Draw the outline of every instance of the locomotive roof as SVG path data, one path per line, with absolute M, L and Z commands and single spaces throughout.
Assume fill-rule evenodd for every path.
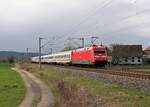
M 80 51 L 87 50 L 91 49 L 95 47 L 96 48 L 104 48 L 104 46 L 96 45 L 92 45 L 92 46 L 81 48 L 79 48 L 72 51 Z
M 147 48 L 143 50 L 145 51 L 142 51 L 145 53 L 143 54 L 150 55 L 150 47 Z

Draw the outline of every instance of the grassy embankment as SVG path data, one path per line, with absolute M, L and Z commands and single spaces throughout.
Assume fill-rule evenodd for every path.
M 11 71 L 11 67 L 13 67 L 13 64 L 5 63 L 0 63 L 0 107 L 16 107 L 20 104 L 23 99 L 25 95 L 25 90 L 24 83 L 19 75 L 19 74 L 12 70 Z
M 119 65 L 121 66 L 117 65 L 119 66 L 113 66 L 110 68 L 115 70 L 116 69 L 122 70 L 135 71 L 145 72 L 150 73 L 150 65 L 121 65 L 123 66 Z
M 28 64 L 24 64 L 23 67 L 24 68 L 30 71 L 35 75 L 39 77 L 45 81 L 51 88 L 53 92 L 55 97 L 55 101 L 57 105 L 56 107 L 94 107 L 100 105 L 102 105 L 108 107 L 150 107 L 150 95 L 149 93 L 145 93 L 139 90 L 135 89 L 131 89 L 123 88 L 119 86 L 111 84 L 108 84 L 94 80 L 92 80 L 78 76 L 72 76 L 72 75 L 61 72 L 51 71 L 53 70 L 44 69 L 40 71 L 36 66 L 32 66 Z
M 128 67 L 129 70 L 134 71 L 138 71 L 149 72 L 150 74 L 150 65 L 141 65 L 139 66 L 134 66 Z

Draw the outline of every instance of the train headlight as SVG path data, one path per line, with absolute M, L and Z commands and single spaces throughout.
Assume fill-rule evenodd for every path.
M 106 58 L 106 56 L 95 56 L 95 58 Z
M 100 56 L 95 56 L 95 58 L 100 58 Z

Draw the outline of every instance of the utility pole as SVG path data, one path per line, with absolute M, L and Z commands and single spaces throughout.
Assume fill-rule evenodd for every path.
M 49 41 L 46 43 L 42 45 L 41 41 L 43 41 L 41 40 L 46 38 L 39 37 L 39 68 L 41 69 L 42 68 L 41 61 L 41 50 L 42 48 L 50 43 L 50 41 Z M 52 53 L 52 48 L 51 51 Z M 51 45 L 53 45 L 52 43 Z
M 78 39 L 82 41 L 82 46 L 84 49 L 84 37 Z
M 51 53 L 52 54 L 53 53 L 53 49 L 51 48 L 50 47 Z
M 29 48 L 26 48 L 27 56 L 28 54 Z
M 42 68 L 41 63 L 41 48 L 42 48 L 41 44 L 41 40 L 45 38 L 43 38 L 39 37 L 39 68 L 41 69 Z
M 28 56 L 29 48 L 26 48 L 26 54 L 27 60 L 28 62 L 28 58 L 29 54 Z

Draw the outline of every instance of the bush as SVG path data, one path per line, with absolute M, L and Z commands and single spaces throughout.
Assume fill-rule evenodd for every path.
M 10 57 L 8 57 L 8 62 L 10 63 L 14 63 L 15 62 L 15 58 L 12 56 Z

